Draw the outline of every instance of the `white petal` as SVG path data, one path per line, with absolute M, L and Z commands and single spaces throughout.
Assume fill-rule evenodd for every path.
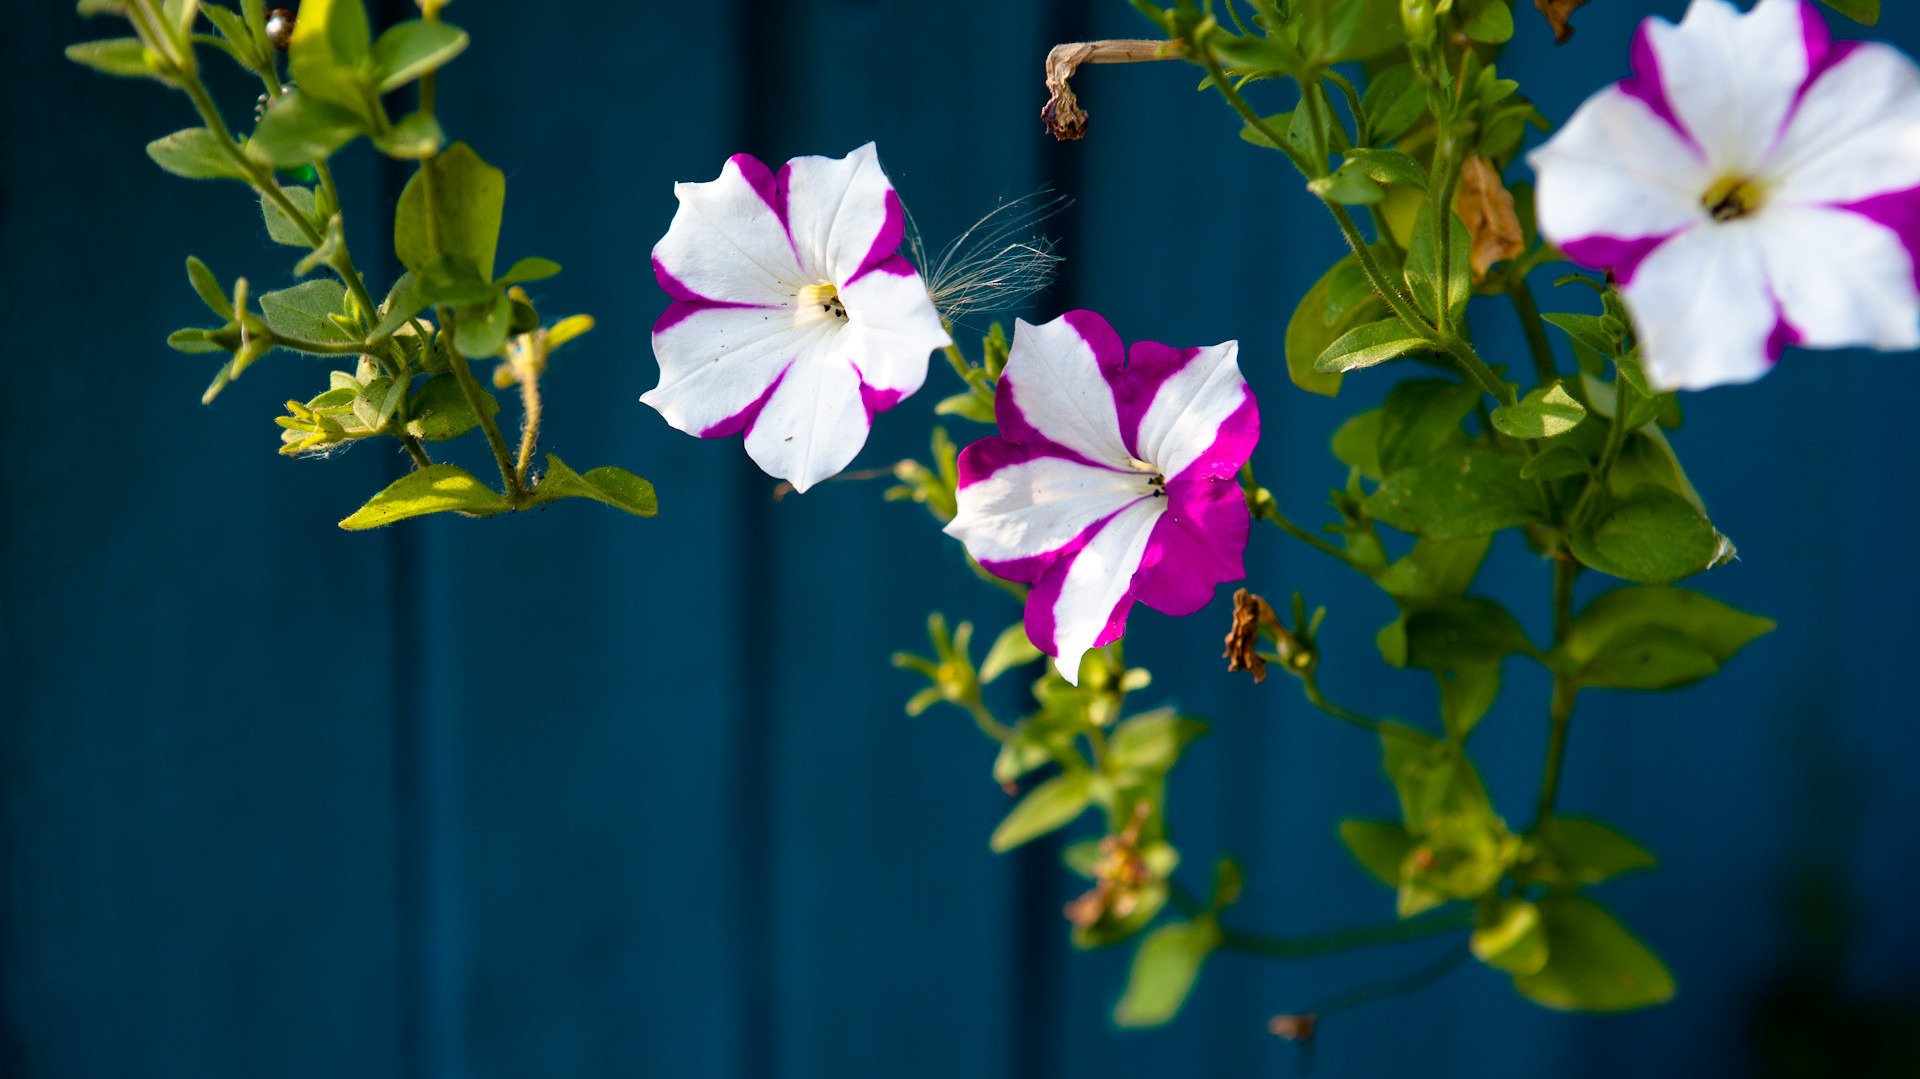
M 799 157 L 788 162 L 787 220 L 794 244 L 809 275 L 843 285 L 859 269 L 888 222 L 891 184 L 879 165 L 874 145 L 870 142 L 840 159 L 815 156 Z
M 1763 0 L 1744 16 L 1727 0 L 1694 0 L 1678 27 L 1658 19 L 1648 21 L 1648 32 L 1659 62 L 1662 85 L 1677 117 L 1704 151 L 1716 172 L 1752 175 L 1775 144 L 1809 71 L 1800 0 Z
M 680 204 L 667 233 L 652 252 L 657 265 L 698 296 L 715 301 L 762 304 L 790 301 L 801 282 L 799 268 L 785 228 L 760 192 L 748 181 L 736 159 L 729 159 L 718 179 L 704 183 L 677 183 L 674 189 Z
M 1046 438 L 1099 463 L 1125 467 L 1132 458 L 1121 439 L 1117 409 L 1112 390 L 1089 341 L 1065 315 L 1038 326 L 1018 319 L 1003 379 L 1014 387 L 1012 398 L 1026 421 Z M 1116 337 L 1111 347 L 1120 348 Z
M 661 368 L 661 383 L 640 398 L 659 411 L 674 428 L 697 435 L 735 416 L 759 398 L 792 360 L 808 352 L 837 326 L 825 320 L 796 322 L 789 308 L 712 308 L 697 310 L 652 336 L 654 351 Z
M 839 291 L 849 316 L 847 346 L 867 385 L 908 395 L 919 389 L 926 375 L 930 352 L 951 343 L 922 280 L 917 274 L 901 275 L 881 270 L 865 274 Z
M 1083 655 L 1094 646 L 1120 601 L 1127 595 L 1154 527 L 1165 510 L 1165 499 L 1151 499 L 1132 504 L 1101 529 L 1074 558 L 1054 606 L 1056 667 L 1069 683 L 1077 685 L 1077 675 Z
M 1222 424 L 1246 403 L 1247 385 L 1237 366 L 1237 342 L 1200 348 L 1187 364 L 1161 384 L 1140 423 L 1136 443 L 1143 459 L 1153 464 L 1168 480 L 1176 477 L 1217 442 Z
M 1920 186 L 1920 67 L 1892 47 L 1865 43 L 1823 74 L 1811 85 L 1766 168 L 1778 185 L 1771 195 L 1776 200 L 1795 203 L 1841 203 Z
M 746 436 L 745 446 L 750 457 L 768 474 L 790 481 L 799 493 L 842 470 L 858 453 L 868 437 L 869 423 L 859 388 L 859 378 L 838 344 L 843 332 L 814 338 L 813 345 L 794 361 Z
M 1612 86 L 1589 98 L 1556 135 L 1528 157 L 1538 176 L 1536 199 L 1541 232 L 1561 244 L 1591 236 L 1630 238 L 1662 236 L 1707 218 L 1701 199 L 1713 180 L 1696 150 L 1642 101 Z
M 1802 345 L 1818 348 L 1865 346 L 1891 350 L 1920 347 L 1920 294 L 1916 293 L 1912 259 L 1896 234 L 1854 213 L 1814 207 L 1770 207 L 1760 215 L 1761 247 L 1772 287 L 1790 325 L 1800 332 Z
M 1147 494 L 1145 477 L 1138 473 L 1124 473 L 1051 456 L 1039 456 L 1020 463 L 1003 466 L 985 478 L 958 488 L 958 513 L 944 531 L 962 541 L 973 558 L 985 562 L 1004 562 L 1041 555 L 1058 550 L 1094 524 Z
M 1649 377 L 1662 390 L 1691 389 L 1756 380 L 1771 368 L 1766 346 L 1779 318 L 1769 293 L 1754 218 L 1728 224 L 1698 226 L 1655 249 L 1623 292 L 1638 332 Z

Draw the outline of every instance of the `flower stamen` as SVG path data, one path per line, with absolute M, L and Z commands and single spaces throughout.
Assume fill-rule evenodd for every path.
M 823 281 L 801 287 L 796 297 L 796 317 L 802 320 L 832 318 L 844 321 L 849 318 L 844 302 L 840 297 L 836 285 Z
M 1728 176 L 1720 179 L 1703 196 L 1702 203 L 1716 222 L 1727 222 L 1749 216 L 1758 210 L 1764 201 L 1765 192 L 1755 180 L 1736 176 Z

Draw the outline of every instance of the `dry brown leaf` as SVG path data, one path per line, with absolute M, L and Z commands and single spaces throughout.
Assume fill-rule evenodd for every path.
M 1552 27 L 1557 43 L 1563 44 L 1573 35 L 1574 29 L 1568 21 L 1573 11 L 1584 5 L 1588 0 L 1534 0 L 1536 8 L 1546 17 Z
M 1267 662 L 1258 652 L 1262 625 L 1278 628 L 1278 620 L 1271 606 L 1261 597 L 1243 588 L 1235 592 L 1231 627 L 1225 639 L 1226 651 L 1222 654 L 1229 662 L 1229 672 L 1250 671 L 1257 683 L 1264 680 Z
M 1045 79 L 1050 95 L 1041 112 L 1046 129 L 1058 140 L 1067 141 L 1084 138 L 1089 116 L 1079 105 L 1070 85 L 1070 80 L 1081 64 L 1090 63 L 1130 63 L 1172 58 L 1178 54 L 1175 43 L 1148 40 L 1104 40 L 1060 44 L 1051 49 L 1045 61 Z
M 1513 197 L 1503 184 L 1497 170 L 1485 158 L 1473 157 L 1465 162 L 1455 201 L 1455 209 L 1471 238 L 1470 263 L 1474 282 L 1481 281 L 1494 263 L 1521 255 L 1525 252 L 1524 236 L 1516 214 Z

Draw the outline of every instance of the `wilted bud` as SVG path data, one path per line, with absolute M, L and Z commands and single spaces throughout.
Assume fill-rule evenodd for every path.
M 1231 627 L 1226 637 L 1224 657 L 1228 660 L 1230 672 L 1250 671 L 1257 683 L 1264 680 L 1267 662 L 1258 652 L 1263 624 L 1277 625 L 1277 617 L 1269 604 L 1261 597 L 1243 588 L 1235 592 Z

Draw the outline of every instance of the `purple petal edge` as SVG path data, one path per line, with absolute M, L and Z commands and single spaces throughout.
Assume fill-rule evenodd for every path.
M 1658 236 L 1632 238 L 1598 235 L 1578 238 L 1560 244 L 1560 249 L 1572 261 L 1582 266 L 1611 273 L 1618 285 L 1623 287 L 1631 283 L 1640 266 L 1656 249 L 1687 230 L 1682 230 Z
M 1906 250 L 1914 269 L 1915 290 L 1920 290 L 1920 187 L 1879 194 L 1850 203 L 1832 206 L 1833 209 L 1854 213 L 1894 233 Z
M 1642 21 L 1635 33 L 1630 52 L 1630 67 L 1635 74 L 1617 84 L 1622 92 L 1644 103 L 1659 118 L 1666 123 L 1689 145 L 1699 152 L 1698 142 L 1679 119 L 1666 93 L 1658 54 L 1652 42 L 1652 30 L 1656 23 L 1667 25 L 1663 20 L 1650 18 Z
M 735 414 L 698 432 L 698 438 L 718 438 L 740 433 L 749 433 L 764 408 L 781 384 L 791 367 L 791 360 L 760 395 L 752 402 Z
M 859 268 L 848 278 L 847 283 L 851 284 L 871 272 L 880 271 L 892 273 L 898 276 L 909 276 L 915 273 L 910 261 L 896 254 L 904 239 L 904 208 L 895 191 L 890 186 L 885 195 L 885 210 L 883 224 L 870 246 Z

